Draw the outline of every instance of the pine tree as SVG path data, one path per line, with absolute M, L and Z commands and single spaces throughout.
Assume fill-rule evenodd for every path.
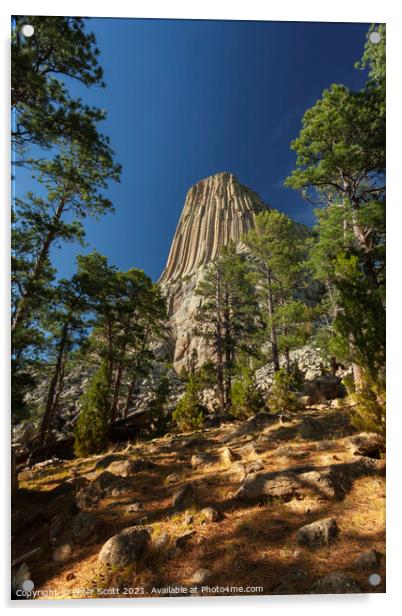
M 269 333 L 271 356 L 275 371 L 280 370 L 279 356 L 283 352 L 289 369 L 289 351 L 304 344 L 310 333 L 311 312 L 308 306 L 300 299 L 308 282 L 306 267 L 306 239 L 308 234 L 305 228 L 295 223 L 286 215 L 275 210 L 269 210 L 256 215 L 256 227 L 243 238 L 250 251 L 250 263 L 265 326 Z
M 244 255 L 237 254 L 234 246 L 230 245 L 223 249 L 219 257 L 211 265 L 206 272 L 205 279 L 199 284 L 196 293 L 203 299 L 197 314 L 197 324 L 196 333 L 206 339 L 210 344 L 213 356 L 219 400 L 222 410 L 229 411 L 231 406 L 231 391 L 232 379 L 235 367 L 237 354 L 241 351 L 246 351 L 251 354 L 256 353 L 255 338 L 259 316 L 259 312 L 254 285 L 250 282 L 249 273 Z
M 101 452 L 106 448 L 108 441 L 108 437 L 110 422 L 110 393 L 108 369 L 106 362 L 103 362 L 93 378 L 88 389 L 83 395 L 81 399 L 81 412 L 76 425 L 75 432 L 75 453 L 78 457 L 87 456 Z

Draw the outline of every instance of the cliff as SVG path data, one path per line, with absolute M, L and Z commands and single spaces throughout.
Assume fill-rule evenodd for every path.
M 183 210 L 172 243 L 166 266 L 160 278 L 159 283 L 167 299 L 173 335 L 174 356 L 173 361 L 175 369 L 179 371 L 187 365 L 193 349 L 197 349 L 198 357 L 201 364 L 207 357 L 207 350 L 203 341 L 196 339 L 193 334 L 194 318 L 201 300 L 195 293 L 195 289 L 202 278 L 207 265 L 216 258 L 220 248 L 232 241 L 239 243 L 243 235 L 254 226 L 255 214 L 267 208 L 255 192 L 240 183 L 232 173 L 222 172 L 198 182 L 188 191 Z

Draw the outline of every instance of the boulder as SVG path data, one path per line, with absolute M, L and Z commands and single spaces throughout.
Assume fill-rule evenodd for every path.
M 299 488 L 299 483 L 296 475 L 289 473 L 282 473 L 265 473 L 264 474 L 252 473 L 246 476 L 241 486 L 234 495 L 235 498 L 248 502 L 256 502 L 267 498 L 272 499 L 277 498 L 288 501 L 295 497 Z
M 179 476 L 175 473 L 170 473 L 165 479 L 165 483 L 170 484 L 175 483 L 179 481 Z
M 73 540 L 79 544 L 85 545 L 96 540 L 97 536 L 97 532 L 99 529 L 101 524 L 98 518 L 90 512 L 82 511 L 73 518 L 71 528 Z
M 307 583 L 309 578 L 309 574 L 307 570 L 299 567 L 293 567 L 284 574 L 279 585 L 274 589 L 274 593 L 279 595 L 286 594 L 296 594 L 300 593 L 301 588 Z
M 167 532 L 163 532 L 155 539 L 154 543 L 154 547 L 158 550 L 165 548 L 168 544 L 170 540 L 170 536 Z
M 216 457 L 211 454 L 196 454 L 191 457 L 191 464 L 192 468 L 201 468 L 212 465 L 216 462 Z
M 375 570 L 380 566 L 382 558 L 382 554 L 374 549 L 370 549 L 363 552 L 358 556 L 354 559 L 353 564 L 356 569 L 368 569 Z
M 322 545 L 331 545 L 334 541 L 339 531 L 335 518 L 325 518 L 301 527 L 297 532 L 296 537 L 297 541 L 300 545 L 304 545 L 308 547 L 316 547 Z
M 354 456 L 355 455 L 365 456 L 375 458 L 380 458 L 380 455 L 385 452 L 385 440 L 383 436 L 375 433 L 361 433 L 348 438 L 347 441 Z
M 197 570 L 196 570 L 193 575 L 191 579 L 191 583 L 194 584 L 203 584 L 209 580 L 211 576 L 211 572 L 207 569 L 205 568 L 201 568 Z
M 340 594 L 361 593 L 365 592 L 358 582 L 353 579 L 342 572 L 334 572 L 316 581 L 310 589 L 309 594 Z
M 220 516 L 217 510 L 212 507 L 207 507 L 203 509 L 200 512 L 203 519 L 204 520 L 208 522 L 215 522 L 219 520 Z
M 135 474 L 139 472 L 152 470 L 156 465 L 148 460 L 140 459 L 135 460 L 129 459 L 124 460 L 118 460 L 111 463 L 108 468 L 109 471 L 114 474 L 123 477 L 127 477 Z
M 240 455 L 228 447 L 225 447 L 221 450 L 220 455 L 221 461 L 227 466 L 229 466 L 234 462 L 240 459 Z
M 144 553 L 149 544 L 150 536 L 148 530 L 137 527 L 128 527 L 119 533 L 111 537 L 103 546 L 98 556 L 98 560 L 104 564 L 115 565 L 121 567 L 138 562 Z
M 226 435 L 221 441 L 225 443 L 232 441 L 245 435 L 249 435 L 261 432 L 265 428 L 277 422 L 278 418 L 276 415 L 268 413 L 264 411 L 257 412 L 257 414 L 241 424 L 238 428 Z
M 172 499 L 172 506 L 176 508 L 184 508 L 192 505 L 197 501 L 196 491 L 194 487 L 190 482 L 179 487 L 174 493 Z
M 125 513 L 130 514 L 135 513 L 142 509 L 142 503 L 138 502 L 134 502 L 127 505 L 126 505 L 124 509 Z
M 66 562 L 71 558 L 73 550 L 71 543 L 65 543 L 56 547 L 52 554 L 52 560 L 56 563 L 62 563 Z

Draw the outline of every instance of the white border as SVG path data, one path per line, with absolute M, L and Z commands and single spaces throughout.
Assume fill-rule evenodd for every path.
M 398 482 L 401 473 L 400 446 L 402 432 L 401 379 L 402 375 L 401 348 L 401 278 L 402 208 L 400 181 L 402 124 L 401 119 L 402 102 L 400 59 L 402 55 L 402 30 L 401 10 L 393 0 L 362 1 L 338 0 L 331 2 L 308 0 L 282 0 L 276 3 L 260 0 L 205 0 L 201 3 L 184 3 L 177 0 L 149 0 L 145 2 L 115 0 L 103 4 L 87 0 L 71 0 L 67 2 L 5 0 L 2 4 L 0 21 L 3 83 L 2 92 L 9 91 L 9 18 L 11 14 L 77 15 L 115 17 L 132 17 L 309 21 L 360 22 L 387 22 L 387 71 L 388 207 L 388 387 L 388 439 L 387 522 L 387 595 L 381 595 L 258 597 L 184 599 L 81 601 L 43 601 L 12 604 L 8 601 L 9 591 L 9 544 L 8 402 L 9 385 L 8 332 L 9 240 L 8 236 L 9 206 L 9 141 L 4 138 L 0 152 L 0 165 L 3 175 L 3 198 L 0 210 L 1 300 L 3 318 L 0 329 L 2 346 L 0 391 L 3 395 L 1 434 L 4 446 L 3 466 L 5 473 L 3 480 L 6 510 L 1 512 L 4 520 L 2 538 L 4 542 L 1 576 L 3 602 L 7 607 L 19 611 L 29 608 L 85 610 L 86 614 L 95 610 L 135 609 L 150 613 L 190 610 L 204 615 L 206 611 L 229 611 L 233 614 L 248 608 L 259 613 L 280 610 L 283 616 L 296 612 L 302 615 L 322 614 L 338 616 L 340 611 L 348 610 L 368 616 L 378 616 L 379 610 L 390 611 L 400 603 L 401 539 L 400 520 L 397 516 Z M 1 135 L 9 136 L 9 103 L 7 97 L 1 97 Z

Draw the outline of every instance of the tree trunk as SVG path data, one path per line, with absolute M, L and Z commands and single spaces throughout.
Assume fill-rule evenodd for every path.
M 50 382 L 45 412 L 42 420 L 39 434 L 38 445 L 40 446 L 44 445 L 47 434 L 53 415 L 55 406 L 54 402 L 57 386 L 63 366 L 63 358 L 68 336 L 69 321 L 67 321 L 63 327 L 59 345 L 55 369 L 53 376 Z
M 17 329 L 24 320 L 26 320 L 29 314 L 29 303 L 31 299 L 35 284 L 39 279 L 43 271 L 46 260 L 49 254 L 50 247 L 56 238 L 55 226 L 60 220 L 63 213 L 66 201 L 62 199 L 55 213 L 51 227 L 44 239 L 41 249 L 36 260 L 34 268 L 27 282 L 25 290 L 19 299 L 18 304 L 11 327 L 12 333 Z
M 118 400 L 120 389 L 123 371 L 123 367 L 122 362 L 119 362 L 117 370 L 115 382 L 114 387 L 113 398 L 111 410 L 111 423 L 116 419 L 117 411 Z
M 285 364 L 286 370 L 289 374 L 290 372 L 290 355 L 289 348 L 285 348 L 284 352 L 285 360 Z
M 128 412 L 131 405 L 132 396 L 134 391 L 135 386 L 137 381 L 136 377 L 130 382 L 126 399 L 126 402 L 123 411 L 123 418 L 127 417 Z
M 280 367 L 279 360 L 279 353 L 277 339 L 277 335 L 276 328 L 272 321 L 274 308 L 273 307 L 273 303 L 272 292 L 270 288 L 268 291 L 268 299 L 267 303 L 268 307 L 268 313 L 270 321 L 270 338 L 272 353 L 272 359 L 274 367 L 275 372 L 279 371 Z M 269 278 L 269 284 L 270 282 L 270 276 Z

